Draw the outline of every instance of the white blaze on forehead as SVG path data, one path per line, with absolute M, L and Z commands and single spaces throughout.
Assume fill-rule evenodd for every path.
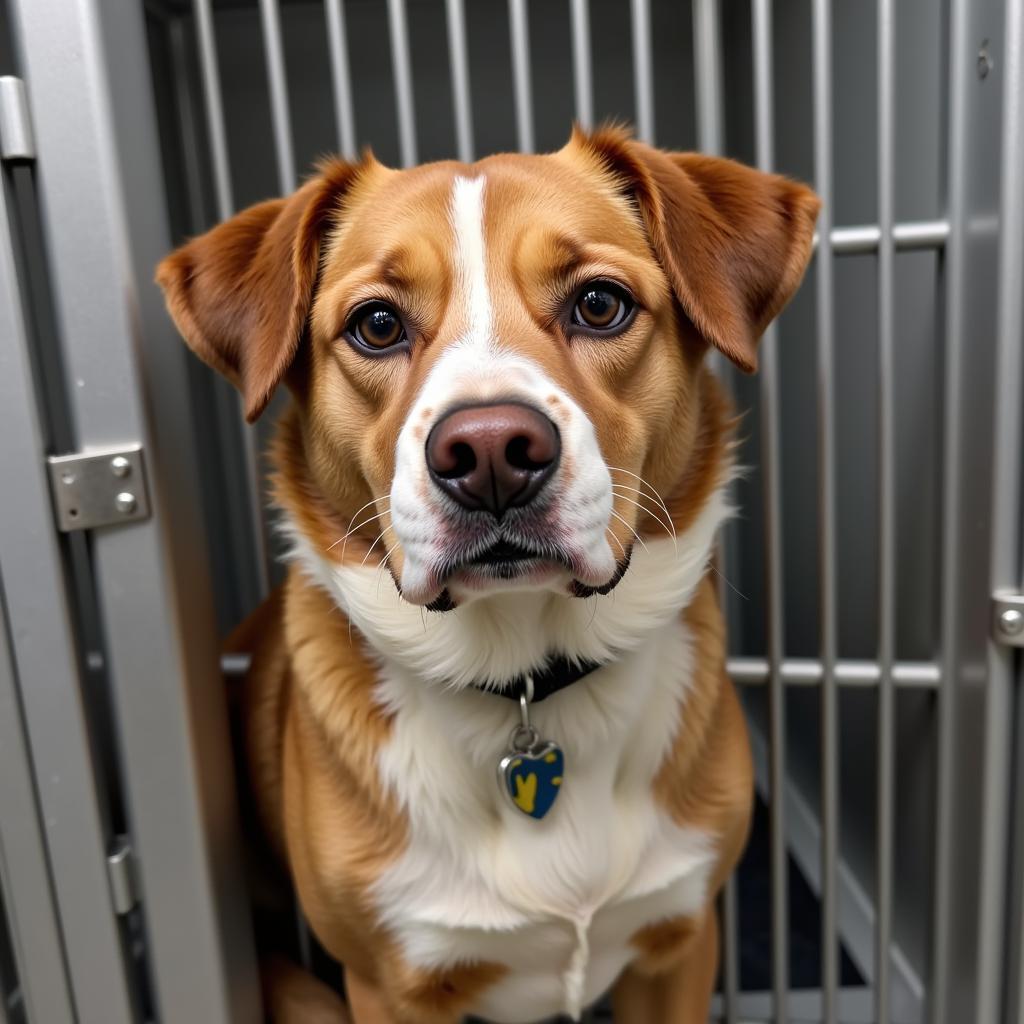
M 455 236 L 458 279 L 466 314 L 466 338 L 485 343 L 491 338 L 491 305 L 487 282 L 483 225 L 485 180 L 482 175 L 471 179 L 459 177 L 454 180 L 451 207 L 451 218 Z

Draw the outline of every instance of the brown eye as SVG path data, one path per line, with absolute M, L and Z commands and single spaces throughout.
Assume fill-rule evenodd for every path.
M 389 349 L 406 340 L 406 332 L 400 316 L 391 306 L 383 303 L 373 303 L 359 308 L 352 317 L 346 331 L 356 343 L 368 349 L 377 350 Z
M 633 303 L 620 288 L 608 282 L 596 281 L 587 284 L 580 292 L 573 310 L 573 319 L 576 324 L 597 331 L 608 332 L 622 325 L 633 311 Z

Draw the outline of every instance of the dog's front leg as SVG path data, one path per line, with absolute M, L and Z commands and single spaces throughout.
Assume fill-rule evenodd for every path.
M 718 926 L 716 914 L 712 906 L 687 941 L 682 956 L 666 966 L 646 964 L 641 960 L 627 968 L 616 984 L 612 996 L 615 1024 L 706 1024 L 718 965 Z

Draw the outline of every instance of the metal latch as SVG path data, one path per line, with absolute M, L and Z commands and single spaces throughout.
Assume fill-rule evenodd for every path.
M 0 76 L 0 157 L 4 161 L 31 161 L 36 159 L 35 143 L 24 84 L 22 80 L 13 76 Z
M 63 533 L 147 519 L 150 515 L 142 448 L 135 446 L 80 454 L 52 456 L 47 459 L 58 527 Z
M 1001 590 L 993 593 L 993 631 L 995 640 L 1001 644 L 1017 647 L 1024 647 L 1024 593 L 1010 590 Z
M 134 853 L 129 837 L 121 835 L 115 838 L 111 851 L 106 858 L 112 905 L 117 915 L 124 915 L 131 911 L 138 902 Z

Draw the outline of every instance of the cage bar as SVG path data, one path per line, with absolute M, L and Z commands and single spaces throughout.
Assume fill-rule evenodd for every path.
M 388 0 L 388 19 L 391 47 L 392 67 L 398 119 L 400 158 L 403 167 L 410 167 L 418 163 L 415 123 L 415 114 L 412 83 L 412 67 L 408 33 L 405 0 Z
M 943 567 L 941 590 L 941 683 L 938 696 L 938 748 L 936 818 L 936 850 L 932 921 L 930 1016 L 932 1024 L 947 1024 L 945 987 L 950 964 L 956 755 L 956 706 L 961 570 L 959 555 L 961 504 L 959 496 L 963 407 L 960 373 L 963 343 L 965 292 L 965 240 L 967 101 L 963 84 L 966 80 L 970 0 L 951 0 L 949 19 L 949 58 L 947 207 L 950 231 L 945 254 L 945 329 L 944 410 L 941 563 Z
M 694 73 L 696 85 L 698 148 L 707 154 L 718 155 L 724 153 L 723 102 L 719 8 L 717 0 L 693 0 Z
M 196 21 L 201 74 L 218 218 L 223 221 L 234 213 L 234 204 L 227 149 L 227 139 L 211 6 L 211 0 L 194 0 L 194 12 Z
M 343 0 L 325 0 L 325 12 L 336 120 L 339 151 L 347 159 L 356 158 L 357 151 L 350 65 L 348 51 L 346 20 Z
M 283 45 L 281 33 L 279 0 L 259 0 L 260 13 L 264 40 L 266 67 L 270 98 L 276 161 L 280 188 L 283 194 L 289 194 L 296 189 L 296 176 Z
M 896 543 L 894 298 L 895 248 L 893 234 L 894 219 L 895 127 L 895 19 L 894 0 L 878 0 L 878 155 L 879 241 L 877 267 L 878 306 L 879 554 L 878 597 L 878 658 L 879 670 L 878 713 L 877 822 L 875 936 L 875 1015 L 877 1024 L 888 1024 L 890 1014 L 893 869 L 894 790 L 895 784 L 894 747 L 895 697 L 893 679 L 895 656 Z
M 194 0 L 206 124 L 215 187 L 217 215 L 219 220 L 226 220 L 235 213 L 216 44 L 210 0 Z M 259 596 L 264 597 L 270 590 L 270 562 L 262 500 L 262 486 L 259 465 L 259 442 L 256 429 L 244 422 L 244 404 L 240 397 L 238 403 L 244 468 L 249 497 L 249 518 L 254 547 L 254 560 Z
M 524 153 L 532 153 L 535 147 L 534 136 L 529 35 L 527 0 L 509 0 L 509 12 L 518 150 Z
M 468 163 L 474 160 L 474 147 L 470 93 L 469 70 L 466 37 L 466 22 L 463 0 L 446 0 L 446 16 L 448 36 L 449 59 L 455 114 L 456 137 L 458 160 Z
M 650 21 L 650 0 L 631 0 L 631 18 L 633 51 L 637 137 L 646 142 L 654 144 L 655 138 L 653 71 L 653 52 Z
M 832 204 L 832 33 L 830 0 L 814 0 L 812 8 L 814 145 L 815 184 L 822 200 L 817 265 L 817 386 L 819 466 L 820 596 L 822 680 L 821 689 L 822 793 L 822 868 L 821 891 L 822 917 L 822 1003 L 824 1024 L 836 1024 L 838 980 L 837 929 L 838 799 L 838 693 L 835 676 L 837 653 L 834 454 L 835 450 L 833 349 L 834 345 L 834 299 L 831 236 Z
M 1024 287 L 1024 1 L 1010 0 L 1006 5 L 1002 67 L 1003 85 L 1001 190 L 994 398 L 992 529 L 989 578 L 994 589 L 1024 587 L 1024 566 L 1018 574 L 1017 557 L 1024 558 L 1022 469 L 1024 462 L 1022 441 L 1024 392 L 1024 309 L 1021 298 Z M 978 976 L 975 1007 L 975 1020 L 996 1020 L 1000 1012 L 1000 969 L 1014 962 L 1012 949 L 1007 956 L 1004 926 L 1005 907 L 1014 905 L 1006 893 L 1009 827 L 1005 810 L 1011 806 L 1012 734 L 1015 670 L 1024 680 L 1024 665 L 1007 646 L 990 645 L 986 697 L 978 940 Z M 1009 971 L 1008 999 L 1020 999 L 1020 965 Z M 1020 929 L 1020 916 L 1012 915 L 1013 929 Z M 1014 1011 L 1008 1005 L 1005 1020 Z
M 788 1020 L 789 959 L 788 954 L 788 867 L 785 824 L 785 696 L 782 666 L 784 655 L 784 606 L 781 486 L 781 454 L 778 367 L 778 327 L 773 323 L 767 330 L 761 344 L 760 366 L 761 428 L 761 460 L 763 489 L 769 703 L 769 753 L 771 838 L 770 853 L 772 934 L 771 947 L 772 992 L 774 1020 L 780 1024 Z M 759 169 L 768 172 L 774 171 L 774 99 L 772 26 L 773 0 L 752 0 L 753 62 L 756 158 Z
M 893 241 L 897 251 L 940 249 L 944 246 L 949 235 L 949 221 L 936 220 L 934 221 L 910 222 L 895 224 L 892 229 Z M 879 225 L 860 225 L 832 228 L 830 236 L 833 255 L 852 255 L 877 253 L 881 238 L 881 229 Z M 820 232 L 815 235 L 814 244 L 816 249 L 820 242 Z
M 570 0 L 575 101 L 576 119 L 585 130 L 593 127 L 593 96 L 590 33 L 589 12 L 589 0 Z

